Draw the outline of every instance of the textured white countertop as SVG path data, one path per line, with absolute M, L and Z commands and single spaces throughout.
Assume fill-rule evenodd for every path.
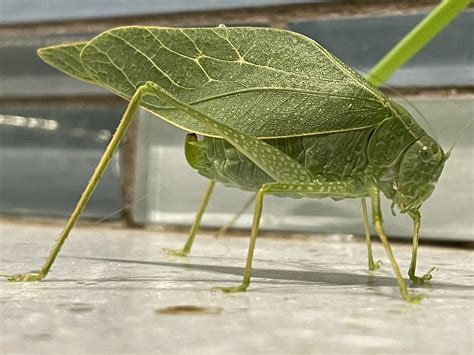
M 339 236 L 310 236 L 303 238 L 278 238 L 262 237 L 257 242 L 252 283 L 247 293 L 229 295 L 209 292 L 212 286 L 240 283 L 248 242 L 246 237 L 223 237 L 218 239 L 198 234 L 191 257 L 184 258 L 166 256 L 161 251 L 161 247 L 177 247 L 183 245 L 184 235 L 136 229 L 124 229 L 103 224 L 95 227 L 84 227 L 74 230 L 46 281 L 41 283 L 12 283 L 0 281 L 0 298 L 1 322 L 0 353 L 5 354 L 14 352 L 35 353 L 127 353 L 202 354 L 299 353 L 469 354 L 473 353 L 474 309 L 473 250 L 420 246 L 418 273 L 423 273 L 432 266 L 438 267 L 430 287 L 412 287 L 411 292 L 428 294 L 428 298 L 416 306 L 402 301 L 387 258 L 380 243 L 374 245 L 375 258 L 385 262 L 381 270 L 371 273 L 366 270 L 366 246 L 361 238 Z M 1 273 L 17 273 L 36 269 L 41 265 L 61 227 L 57 225 L 22 223 L 0 220 Z M 396 244 L 392 247 L 405 275 L 408 268 L 411 246 Z

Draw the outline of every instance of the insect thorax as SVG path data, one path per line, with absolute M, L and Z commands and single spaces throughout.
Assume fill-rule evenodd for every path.
M 346 177 L 356 176 L 362 174 L 368 165 L 368 161 L 366 153 L 370 135 L 374 128 L 367 128 L 354 131 L 298 137 L 264 140 L 268 143 L 282 151 L 303 165 L 314 177 L 321 176 L 330 177 L 336 180 L 342 180 Z M 189 135 L 186 144 L 186 156 L 190 165 L 207 178 L 219 182 L 228 187 L 234 187 L 249 191 L 256 191 L 265 183 L 275 181 L 242 153 L 225 140 L 218 138 L 205 137 L 199 143 L 195 137 L 190 140 Z

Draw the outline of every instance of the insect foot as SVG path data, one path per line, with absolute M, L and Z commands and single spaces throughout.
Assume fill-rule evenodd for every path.
M 420 302 L 428 296 L 424 294 L 414 295 L 406 294 L 408 295 L 404 295 L 403 298 L 405 301 L 410 303 L 415 304 L 422 303 Z
M 7 278 L 8 281 L 15 282 L 38 282 L 43 280 L 44 279 L 44 275 L 40 273 L 32 273 L 28 274 L 5 275 L 1 275 Z
M 409 276 L 413 284 L 420 285 L 425 284 L 429 284 L 429 282 L 432 278 L 432 274 L 431 273 L 438 270 L 436 267 L 432 267 L 428 272 L 421 277 L 416 276 L 412 273 L 409 273 Z
M 238 286 L 226 287 L 215 287 L 211 288 L 211 292 L 216 292 L 220 291 L 224 293 L 231 293 L 244 292 L 247 290 L 248 286 L 249 285 L 244 285 L 242 284 Z
M 162 252 L 167 255 L 184 257 L 188 256 L 188 252 L 181 249 L 163 248 L 162 247 Z
M 369 271 L 374 271 L 380 269 L 383 264 L 381 260 L 377 260 L 376 262 L 373 262 L 369 264 Z

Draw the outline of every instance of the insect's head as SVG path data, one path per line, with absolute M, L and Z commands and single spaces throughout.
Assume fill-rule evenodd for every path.
M 445 162 L 449 155 L 444 153 L 441 147 L 432 137 L 425 135 L 418 139 L 410 146 L 402 157 L 398 174 L 398 178 L 394 186 L 396 191 L 394 199 L 402 213 L 412 210 L 418 210 L 421 205 L 430 197 L 441 174 Z

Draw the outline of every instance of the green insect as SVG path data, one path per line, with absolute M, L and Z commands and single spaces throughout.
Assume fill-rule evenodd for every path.
M 434 139 L 419 126 L 404 108 L 390 100 L 382 92 L 312 40 L 299 34 L 283 30 L 266 28 L 197 28 L 121 27 L 104 32 L 89 42 L 55 46 L 39 50 L 39 54 L 46 62 L 72 76 L 106 88 L 130 102 L 115 133 L 75 209 L 46 262 L 39 272 L 9 276 L 11 281 L 41 281 L 47 275 L 68 235 L 89 199 L 125 133 L 137 109 L 141 106 L 177 127 L 189 132 L 185 144 L 185 156 L 190 165 L 209 180 L 209 185 L 184 249 L 168 252 L 184 255 L 189 252 L 201 218 L 216 182 L 232 187 L 257 192 L 249 250 L 242 285 L 218 288 L 226 292 L 245 291 L 249 286 L 253 255 L 265 195 L 298 198 L 331 198 L 335 200 L 362 198 L 367 231 L 366 196 L 371 200 L 373 223 L 391 262 L 403 299 L 412 302 L 418 302 L 423 296 L 409 294 L 384 230 L 380 202 L 380 191 L 414 221 L 414 249 L 409 275 L 416 283 L 430 279 L 431 275 L 415 276 L 417 242 L 421 216 L 419 209 L 432 193 L 448 156 Z M 377 267 L 372 259 L 369 236 L 369 264 L 372 269 Z

